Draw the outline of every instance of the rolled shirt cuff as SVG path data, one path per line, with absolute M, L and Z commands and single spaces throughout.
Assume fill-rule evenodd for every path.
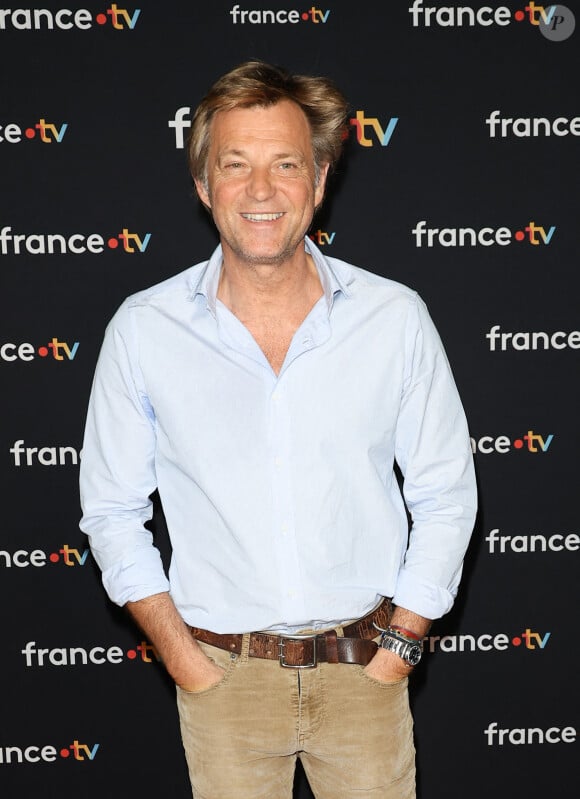
M 439 618 L 449 612 L 453 606 L 457 590 L 453 591 L 435 584 L 418 575 L 403 568 L 399 573 L 395 592 L 393 598 L 395 604 L 427 619 L 433 620 Z M 460 580 L 458 574 L 457 585 Z
M 103 570 L 102 578 L 105 589 L 111 600 L 119 606 L 123 606 L 128 602 L 134 602 L 159 593 L 169 592 L 170 584 L 165 574 L 159 552 L 152 548 L 147 551 L 143 550 L 139 553 L 139 557 L 127 558 Z

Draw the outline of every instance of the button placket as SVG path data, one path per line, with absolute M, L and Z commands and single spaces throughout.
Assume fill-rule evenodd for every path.
M 295 532 L 293 504 L 291 415 L 286 393 L 279 382 L 270 397 L 271 440 L 272 454 L 272 527 L 273 545 L 278 561 L 278 583 L 284 616 L 290 618 L 300 615 L 303 603 L 302 598 L 301 580 Z

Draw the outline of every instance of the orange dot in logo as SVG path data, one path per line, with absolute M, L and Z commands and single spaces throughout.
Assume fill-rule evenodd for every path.
M 512 644 L 515 646 L 520 646 L 522 642 L 521 639 L 522 638 L 515 636 L 512 640 Z
M 59 560 L 59 555 L 56 553 L 51 553 L 49 557 L 49 560 L 53 563 L 57 563 Z
M 60 750 L 60 756 L 63 758 L 67 758 L 70 756 L 70 752 L 68 749 L 64 748 Z
M 524 12 L 520 10 L 519 10 L 515 12 L 514 17 L 516 21 L 520 22 L 524 20 L 525 16 Z
M 106 15 L 102 13 L 101 13 L 96 16 L 96 21 L 99 25 L 103 25 L 106 24 L 107 20 Z
M 119 243 L 117 238 L 110 238 L 108 241 L 108 247 L 112 249 L 113 249 L 117 248 Z
M 307 12 L 303 12 L 301 15 L 302 19 L 305 21 L 307 21 L 309 18 L 309 16 Z
M 31 139 L 35 137 L 36 133 L 34 129 L 32 128 L 27 128 L 25 131 L 25 136 L 29 139 Z
M 516 232 L 514 235 L 514 236 L 517 241 L 521 241 L 524 240 L 525 236 L 525 233 L 522 231 L 516 231 Z
M 38 354 L 42 357 L 46 357 L 48 354 L 48 348 L 44 346 L 40 346 L 38 350 Z
M 520 449 L 522 448 L 524 443 L 522 439 L 516 439 L 514 442 L 514 446 L 516 449 Z
M 137 656 L 137 652 L 134 650 L 132 649 L 127 651 L 127 657 L 132 660 L 134 660 Z

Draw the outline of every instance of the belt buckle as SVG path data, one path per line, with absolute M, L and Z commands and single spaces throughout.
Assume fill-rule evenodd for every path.
M 307 669 L 314 668 L 318 665 L 317 658 L 316 634 L 307 634 L 305 635 L 279 636 L 279 663 L 281 667 L 295 669 Z M 313 648 L 312 661 L 306 664 L 298 665 L 289 664 L 285 662 L 285 653 L 284 649 L 286 644 L 285 638 L 288 640 L 301 640 L 312 639 L 313 643 Z

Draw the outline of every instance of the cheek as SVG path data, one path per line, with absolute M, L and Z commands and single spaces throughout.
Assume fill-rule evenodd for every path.
M 308 181 L 299 186 L 297 185 L 293 187 L 292 198 L 296 207 L 304 209 L 307 213 L 309 209 L 313 204 L 317 203 L 317 189 Z
M 223 211 L 228 209 L 232 205 L 234 197 L 234 193 L 229 186 L 222 184 L 218 186 L 214 186 L 210 194 L 213 208 Z

